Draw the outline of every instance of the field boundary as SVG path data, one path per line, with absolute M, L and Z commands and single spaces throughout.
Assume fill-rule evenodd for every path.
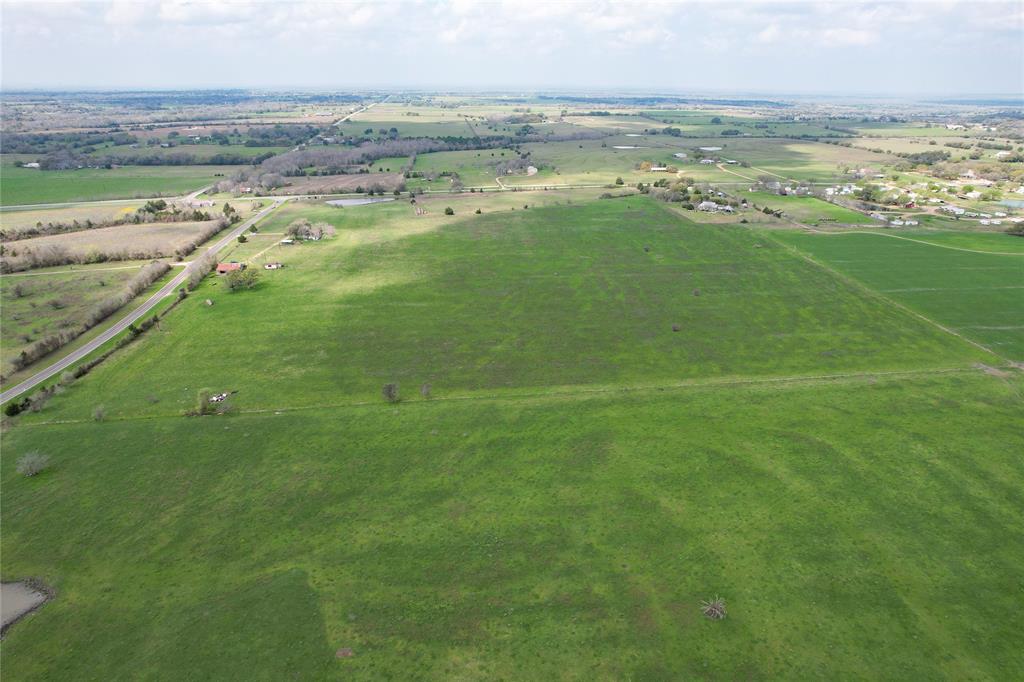
M 663 384 L 625 385 L 562 385 L 548 390 L 501 393 L 471 393 L 399 402 L 405 405 L 426 405 L 432 403 L 479 401 L 525 401 L 542 399 L 587 398 L 613 394 L 630 394 L 726 388 L 785 386 L 865 381 L 869 382 L 879 379 L 903 379 L 954 374 L 983 374 L 985 369 L 975 364 L 951 367 L 853 372 L 829 374 L 695 379 Z M 234 410 L 228 414 L 243 415 L 278 414 L 325 409 L 357 408 L 377 406 L 394 409 L 395 405 L 379 399 Z M 106 418 L 107 422 L 186 418 L 180 412 L 169 414 L 143 415 Z M 37 427 L 67 424 L 92 423 L 91 418 L 25 422 L 21 427 Z M 1018 367 L 1009 362 L 1001 368 L 1011 370 Z

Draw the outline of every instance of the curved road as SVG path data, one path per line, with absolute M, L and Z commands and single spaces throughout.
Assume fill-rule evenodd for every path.
M 136 309 L 81 347 L 20 383 L 14 387 L 0 393 L 0 403 L 5 403 L 31 389 L 84 358 L 123 331 L 130 325 L 142 318 L 164 298 L 173 295 L 186 281 L 192 268 L 197 266 L 194 262 L 185 268 Z M 288 199 L 275 198 L 274 203 L 242 223 L 212 245 L 207 252 L 217 253 L 236 240 L 238 236 Z

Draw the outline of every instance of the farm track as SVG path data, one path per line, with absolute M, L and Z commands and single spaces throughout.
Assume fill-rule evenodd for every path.
M 795 375 L 776 377 L 736 377 L 716 379 L 695 379 L 672 383 L 617 386 L 591 386 L 583 385 L 561 386 L 546 390 L 503 393 L 476 393 L 448 396 L 438 396 L 423 400 L 403 401 L 405 405 L 413 406 L 434 403 L 450 403 L 487 400 L 491 401 L 524 402 L 572 398 L 583 399 L 613 394 L 635 394 L 664 392 L 761 386 L 795 386 L 813 384 L 871 382 L 880 379 L 912 379 L 920 377 L 985 372 L 984 366 L 965 366 L 910 370 L 895 370 L 809 375 Z M 254 415 L 381 406 L 390 409 L 395 405 L 379 400 L 359 400 L 333 403 L 234 410 L 233 415 Z M 174 413 L 107 418 L 109 422 L 120 421 L 125 422 L 181 418 L 180 411 Z M 51 425 L 89 423 L 91 419 L 71 419 L 27 423 L 23 426 L 27 428 Z M 996 369 L 1009 371 L 1020 368 L 1012 362 Z

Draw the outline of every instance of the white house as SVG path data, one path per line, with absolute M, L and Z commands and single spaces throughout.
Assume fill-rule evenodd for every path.
M 719 210 L 719 205 L 712 201 L 702 201 L 697 205 L 696 210 L 713 212 Z

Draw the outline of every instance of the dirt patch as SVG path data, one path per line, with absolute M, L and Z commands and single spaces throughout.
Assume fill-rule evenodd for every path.
M 288 178 L 290 184 L 275 191 L 275 193 L 290 194 L 306 194 L 351 192 L 360 187 L 367 189 L 379 186 L 388 191 L 393 191 L 405 180 L 401 173 L 363 173 L 359 174 L 317 176 L 298 178 Z
M 995 367 L 990 366 L 980 363 L 975 363 L 973 366 L 977 369 L 981 370 L 988 375 L 1003 378 L 1010 376 L 1010 373 Z
M 55 595 L 51 589 L 41 582 L 33 579 L 27 579 L 19 582 L 0 583 L 0 638 L 4 635 L 9 627 L 25 616 L 39 608 Z

